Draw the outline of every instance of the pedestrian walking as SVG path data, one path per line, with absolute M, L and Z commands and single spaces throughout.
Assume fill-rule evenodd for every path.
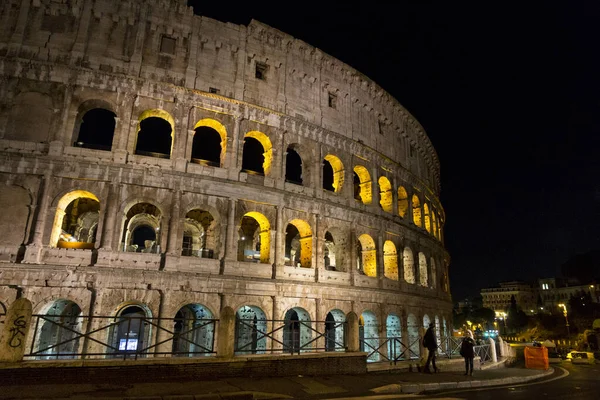
M 424 367 L 424 373 L 432 374 L 429 367 L 430 363 L 437 374 L 438 370 L 436 364 L 436 359 L 437 341 L 434 330 L 434 323 L 430 323 L 428 328 L 424 336 L 423 341 L 423 346 L 428 349 L 428 357 Z
M 476 343 L 473 337 L 473 334 L 471 330 L 467 330 L 467 336 L 462 340 L 460 351 L 460 355 L 464 358 L 465 362 L 465 369 L 466 371 L 464 375 L 468 375 L 473 376 L 473 366 L 475 353 L 474 352 L 474 347 Z

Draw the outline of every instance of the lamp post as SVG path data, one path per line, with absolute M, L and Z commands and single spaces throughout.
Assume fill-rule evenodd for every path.
M 566 323 L 567 335 L 568 336 L 570 336 L 569 324 L 568 319 L 568 312 L 565 304 L 563 303 L 561 303 L 557 306 L 563 309 L 563 314 L 565 318 Z

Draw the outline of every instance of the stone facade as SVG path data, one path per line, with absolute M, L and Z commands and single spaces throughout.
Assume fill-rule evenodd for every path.
M 5 0 L 0 6 L 0 202 L 4 212 L 0 220 L 0 310 L 22 296 L 32 301 L 34 314 L 55 313 L 114 316 L 132 307 L 149 317 L 174 318 L 186 308 L 216 320 L 225 306 L 271 320 L 325 321 L 330 314 L 340 321 L 352 311 L 361 317 L 365 338 L 393 336 L 414 337 L 425 323 L 435 322 L 441 335 L 449 328 L 452 308 L 448 279 L 449 257 L 443 246 L 444 212 L 439 200 L 439 160 L 421 125 L 381 87 L 348 65 L 293 37 L 256 21 L 240 26 L 196 15 L 184 0 Z

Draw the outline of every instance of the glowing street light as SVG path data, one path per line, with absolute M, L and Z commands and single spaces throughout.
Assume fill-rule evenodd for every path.
M 568 319 L 568 314 L 566 306 L 564 303 L 561 303 L 557 306 L 563 309 L 563 314 L 565 318 L 566 323 L 567 335 L 570 336 L 569 324 Z

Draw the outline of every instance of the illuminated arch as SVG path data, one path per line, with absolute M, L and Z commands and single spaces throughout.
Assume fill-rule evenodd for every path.
M 326 315 L 325 330 L 325 351 L 336 351 L 340 352 L 345 350 L 345 345 L 344 343 L 346 327 L 345 323 L 346 319 L 344 312 L 338 309 L 333 309 Z
M 243 305 L 236 312 L 236 324 L 234 348 L 236 354 L 261 354 L 265 353 L 266 347 L 266 342 L 267 322 L 265 313 L 261 308 L 250 305 Z
M 271 237 L 270 228 L 270 224 L 268 220 L 262 213 L 252 211 L 245 214 L 240 221 L 240 237 L 238 243 L 238 260 L 243 261 L 254 260 L 254 254 L 258 253 L 258 258 L 261 263 L 269 263 L 270 257 L 270 241 Z M 256 229 L 248 223 L 248 219 L 253 220 L 256 225 Z M 248 231 L 247 226 L 249 226 L 252 232 Z
M 408 212 L 408 205 L 409 207 L 408 199 L 408 195 L 406 190 L 403 186 L 399 186 L 398 191 L 398 215 L 403 218 L 405 218 Z
M 107 355 L 115 357 L 122 357 L 128 352 L 134 353 L 138 351 L 149 347 L 152 336 L 152 332 L 153 326 L 145 321 L 146 318 L 151 318 L 152 314 L 147 305 L 136 302 L 127 302 L 120 305 L 110 328 L 108 342 L 112 346 L 107 348 Z M 146 353 L 138 353 L 136 357 L 145 357 Z
M 340 192 L 343 186 L 344 182 L 344 173 L 345 173 L 343 164 L 339 158 L 333 155 L 329 154 L 324 157 L 324 164 L 328 162 L 331 168 L 333 176 L 331 185 L 335 193 Z
M 45 314 L 44 317 L 39 319 L 39 325 L 36 325 L 37 330 L 35 347 L 36 359 L 72 359 L 78 357 L 83 319 L 81 316 L 82 311 L 78 304 L 68 299 L 58 299 L 43 308 L 46 309 L 39 314 Z
M 430 259 L 431 278 L 430 280 L 432 289 L 435 289 L 437 285 L 437 269 L 436 265 L 435 260 L 432 256 Z
M 427 202 L 425 202 L 423 206 L 424 220 L 425 228 L 429 234 L 430 232 L 431 234 L 431 220 L 429 210 L 429 206 Z
M 291 225 L 295 228 L 292 235 L 287 235 L 288 229 L 286 229 L 286 257 L 289 258 L 291 265 L 296 265 L 295 260 L 299 260 L 300 266 L 304 268 L 310 268 L 312 263 L 312 243 L 313 241 L 311 228 L 307 222 L 300 219 L 295 219 L 289 222 L 288 227 Z
M 378 181 L 380 192 L 380 205 L 382 209 L 386 212 L 391 213 L 393 212 L 393 202 L 392 187 L 390 182 L 388 178 L 384 176 L 381 176 Z
M 262 145 L 263 149 L 263 154 L 264 160 L 262 166 L 264 175 L 268 176 L 270 173 L 272 165 L 272 151 L 272 144 L 268 136 L 263 133 L 259 131 L 250 131 L 245 134 L 244 138 L 252 138 L 258 141 Z
M 393 342 L 393 341 L 388 339 L 394 339 L 401 340 L 402 336 L 402 323 L 400 317 L 393 313 L 387 315 L 386 322 L 386 336 L 388 340 L 387 348 L 388 350 L 388 358 L 391 360 L 396 360 L 401 356 L 402 350 L 402 346 Z
M 156 205 L 149 202 L 139 201 L 126 208 L 124 220 L 123 218 L 122 250 L 128 252 L 158 253 L 160 248 L 160 234 L 162 213 Z
M 286 311 L 284 318 L 283 339 L 283 351 L 292 353 L 305 352 L 310 351 L 313 343 L 312 338 L 311 320 L 308 312 L 304 309 L 300 307 L 294 307 Z
M 97 212 L 99 208 L 99 200 L 94 194 L 84 190 L 74 190 L 64 195 L 58 202 L 49 245 L 52 247 L 64 247 L 84 249 L 89 249 L 93 248 L 94 243 L 90 243 L 78 240 L 77 235 L 72 235 L 67 232 L 64 233 L 69 235 L 67 236 L 63 235 L 63 227 L 64 219 L 68 206 L 74 201 L 82 198 L 87 199 L 91 199 L 97 203 L 97 209 L 93 210 Z M 75 217 L 79 217 L 79 215 L 74 215 Z M 95 226 L 93 228 L 95 231 Z
M 443 221 L 438 213 L 437 221 L 438 219 L 437 234 L 438 240 L 442 241 L 442 229 Z
M 431 212 L 431 216 L 432 234 L 435 238 L 438 238 L 438 233 L 437 224 L 436 213 L 434 209 L 432 208 Z
M 173 117 L 167 112 L 163 110 L 159 109 L 152 109 L 144 111 L 139 117 L 138 122 L 138 128 L 136 136 L 136 142 L 134 147 L 137 154 L 139 142 L 139 135 L 142 129 L 142 122 L 149 118 L 159 118 L 169 123 L 171 130 L 169 140 L 170 140 L 168 158 L 170 158 L 173 149 L 175 133 L 175 123 Z
M 422 227 L 422 217 L 419 197 L 415 194 L 413 194 L 412 198 L 413 220 L 414 224 L 419 227 Z
M 415 275 L 414 258 L 412 250 L 408 247 L 405 247 L 403 253 L 404 278 L 405 281 L 410 284 L 415 284 Z
M 180 356 L 189 357 L 209 355 L 213 351 L 214 337 L 214 323 L 212 323 L 213 315 L 211 311 L 205 306 L 201 304 L 186 304 L 179 309 L 174 317 L 172 348 L 173 356 Z
M 364 204 L 372 204 L 372 191 L 371 178 L 369 173 L 366 167 L 360 165 L 354 166 L 355 180 L 355 199 L 359 200 Z
M 370 362 L 379 361 L 380 357 L 378 350 L 379 346 L 379 324 L 376 315 L 372 311 L 366 310 L 361 315 L 359 321 L 359 333 L 360 351 L 366 352 L 370 354 L 366 361 Z
M 373 277 L 377 277 L 377 273 L 376 250 L 375 243 L 371 236 L 367 234 L 362 234 L 358 239 L 360 252 L 357 256 L 359 261 L 359 269 L 362 265 L 362 271 L 366 276 Z
M 423 326 L 425 329 L 429 328 L 429 324 L 431 323 L 431 319 L 430 318 L 426 313 L 423 317 Z
M 209 211 L 200 208 L 196 208 L 187 212 L 183 223 L 182 256 L 193 256 L 205 258 L 214 258 L 218 247 L 217 243 L 218 237 L 217 229 L 218 225 L 217 221 Z
M 396 247 L 392 241 L 388 240 L 384 244 L 384 276 L 390 279 L 394 280 L 398 280 L 398 267 L 397 254 Z
M 220 155 L 219 157 L 220 161 L 219 163 L 221 167 L 225 159 L 227 144 L 227 132 L 225 126 L 218 121 L 210 118 L 200 119 L 194 126 L 194 131 L 199 128 L 204 127 L 211 128 L 216 131 L 219 135 L 221 139 L 220 146 Z M 194 142 L 196 141 L 196 137 L 197 133 L 194 133 Z
M 426 256 L 421 252 L 420 251 L 418 255 L 419 265 L 419 277 L 420 285 L 424 287 L 428 287 L 428 276 L 427 263 Z

